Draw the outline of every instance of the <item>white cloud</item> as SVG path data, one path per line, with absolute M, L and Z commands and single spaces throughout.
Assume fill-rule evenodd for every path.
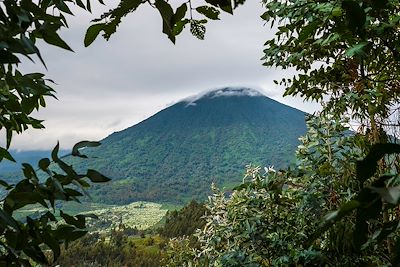
M 187 107 L 190 106 L 195 106 L 197 101 L 205 97 L 215 98 L 218 97 L 240 96 L 252 96 L 250 97 L 259 96 L 264 96 L 263 94 L 256 90 L 251 88 L 241 87 L 224 87 L 226 88 L 215 89 L 209 90 L 183 99 L 181 102 L 187 102 Z

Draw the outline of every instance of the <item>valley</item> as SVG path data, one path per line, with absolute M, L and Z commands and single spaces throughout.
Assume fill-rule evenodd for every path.
M 97 219 L 88 218 L 87 227 L 89 232 L 93 233 L 97 232 L 102 233 L 108 233 L 112 230 L 121 226 L 127 227 L 138 230 L 146 230 L 155 226 L 160 222 L 171 207 L 167 207 L 160 204 L 148 202 L 135 202 L 125 205 L 110 205 L 87 202 L 82 203 L 72 202 L 68 202 L 61 205 L 57 205 L 57 209 L 61 209 L 66 213 L 72 215 L 82 214 L 85 215 L 94 215 L 98 217 Z M 17 218 L 23 220 L 28 216 L 37 217 L 42 213 L 47 211 L 43 207 L 35 205 L 29 205 L 18 211 L 16 215 Z M 62 219 L 59 215 L 57 219 Z M 179 208 L 179 206 L 175 206 L 175 208 Z

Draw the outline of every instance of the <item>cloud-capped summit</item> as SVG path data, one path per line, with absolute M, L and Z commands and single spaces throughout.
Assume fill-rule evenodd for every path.
M 278 168 L 287 166 L 293 159 L 294 152 L 298 144 L 298 137 L 306 132 L 305 114 L 298 110 L 282 104 L 263 95 L 255 90 L 247 88 L 223 88 L 204 93 L 177 103 L 161 111 L 136 125 L 115 133 L 104 139 L 101 146 L 95 149 L 86 148 L 87 154 L 97 158 L 83 161 L 89 163 L 87 167 L 98 170 L 113 179 L 111 183 L 101 186 L 92 195 L 95 200 L 111 203 L 128 203 L 139 200 L 145 200 L 159 202 L 183 203 L 192 198 L 203 199 L 210 193 L 210 186 L 213 181 L 221 187 L 239 183 L 242 179 L 244 169 L 247 164 L 266 166 L 274 165 Z
M 251 88 L 241 87 L 224 87 L 226 88 L 215 89 L 206 91 L 196 95 L 183 99 L 182 102 L 186 102 L 188 107 L 189 106 L 194 106 L 198 100 L 208 98 L 224 97 L 239 96 L 247 96 L 251 97 L 264 96 L 263 94 L 256 90 Z

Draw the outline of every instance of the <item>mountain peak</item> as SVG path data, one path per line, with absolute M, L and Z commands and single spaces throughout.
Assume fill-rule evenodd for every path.
M 113 179 L 108 188 L 104 187 L 94 189 L 95 200 L 113 204 L 125 204 L 134 201 L 144 201 L 182 203 L 191 198 L 204 199 L 210 194 L 210 185 L 213 181 L 221 187 L 227 187 L 242 181 L 244 167 L 248 164 L 264 166 L 275 165 L 278 169 L 286 167 L 292 162 L 295 149 L 299 143 L 298 138 L 306 132 L 306 126 L 304 122 L 305 113 L 275 101 L 252 89 L 225 87 L 186 99 L 166 108 L 138 124 L 111 135 L 102 141 L 102 147 L 84 150 L 86 155 L 98 157 L 83 162 L 90 169 L 96 169 Z
M 210 99 L 220 97 L 231 97 L 236 96 L 234 97 L 240 96 L 255 97 L 266 96 L 254 89 L 243 87 L 224 87 L 226 88 L 215 89 L 208 91 L 183 99 L 182 102 L 186 102 L 188 107 L 189 106 L 195 106 L 197 101 L 201 100 L 202 99 Z

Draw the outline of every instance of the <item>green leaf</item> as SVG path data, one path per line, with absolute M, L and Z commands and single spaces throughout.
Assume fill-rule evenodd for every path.
M 189 23 L 189 20 L 187 19 L 183 19 L 185 20 L 178 21 L 175 25 L 173 31 L 175 36 L 179 35 L 182 31 L 187 23 Z
M 58 159 L 59 146 L 59 142 L 57 142 L 57 144 L 54 148 L 51 153 L 52 160 L 56 162 L 59 158 Z
M 369 42 L 362 42 L 348 48 L 345 53 L 346 56 L 351 57 L 355 56 L 355 55 L 359 56 L 363 56 L 365 55 L 365 51 L 364 50 L 369 44 Z
M 70 232 L 68 236 L 67 235 L 67 240 L 70 241 L 74 241 L 82 237 L 86 234 L 87 234 L 88 231 L 86 230 L 75 230 L 71 232 Z
M 10 128 L 6 128 L 6 148 L 8 149 L 10 147 L 13 133 L 11 129 Z
M 89 168 L 86 175 L 92 182 L 97 183 L 107 182 L 111 180 L 111 179 L 105 176 L 94 170 L 90 169 Z
M 163 33 L 167 34 L 168 38 L 174 43 L 175 43 L 175 36 L 173 32 L 173 27 L 175 23 L 173 20 L 174 15 L 172 7 L 166 2 L 163 0 L 155 0 L 155 5 L 157 9 L 161 15 L 163 22 Z
M 349 26 L 353 31 L 357 31 L 364 26 L 364 25 L 366 21 L 366 15 L 363 8 L 360 6 L 358 1 L 343 1 L 342 3 L 342 7 L 346 12 L 346 16 Z
M 74 145 L 71 155 L 74 156 L 82 157 L 83 158 L 87 158 L 87 156 L 86 155 L 82 155 L 79 150 L 80 149 L 88 147 L 96 147 L 101 145 L 101 143 L 96 141 L 81 141 Z
M 357 174 L 357 178 L 362 184 L 366 180 L 373 176 L 376 171 L 377 166 L 378 162 L 383 156 L 387 154 L 400 153 L 400 144 L 385 143 L 383 144 L 376 144 L 371 147 L 370 151 L 366 157 L 362 160 L 357 162 L 356 168 Z
M 48 262 L 48 261 L 46 257 L 42 251 L 39 246 L 35 245 L 31 245 L 24 248 L 23 251 L 26 255 L 34 260 L 39 263 L 46 264 L 47 266 Z
M 36 96 L 31 96 L 33 97 L 23 98 L 21 102 L 22 111 L 28 114 L 29 114 L 36 108 L 37 108 L 38 97 Z
M 73 15 L 73 14 L 69 8 L 65 3 L 64 0 L 59 0 L 61 1 L 53 1 L 53 2 L 57 8 L 61 11 L 71 15 Z
M 65 194 L 72 197 L 83 196 L 83 194 L 76 190 L 69 188 L 65 188 L 64 190 Z
M 4 158 L 10 161 L 16 162 L 15 160 L 8 151 L 9 150 L 3 149 L 5 148 L 0 147 L 0 162 L 1 162 L 3 158 L 4 160 Z
M 3 49 L 0 49 L 0 64 L 13 64 L 20 63 L 20 61 L 17 56 L 14 55 L 10 52 Z
M 48 168 L 50 164 L 50 160 L 48 158 L 44 158 L 40 160 L 38 164 L 39 168 L 45 171 L 47 171 Z
M 49 31 L 43 30 L 42 32 L 43 38 L 47 43 L 67 50 L 74 52 L 73 51 L 64 40 L 62 40 L 60 36 L 54 31 Z
M 66 224 L 62 225 L 59 225 L 55 231 L 54 230 L 54 235 L 57 239 L 69 241 L 73 241 L 85 235 L 88 232 L 85 230 L 78 230 L 74 227 L 70 225 L 64 225 Z
M 214 8 L 215 7 L 205 6 L 201 6 L 196 8 L 196 11 L 210 19 L 215 20 L 219 20 L 219 17 L 220 11 Z
M 80 0 L 76 0 L 76 4 L 83 9 L 87 10 L 86 9 L 86 8 L 82 1 Z
M 7 190 L 14 188 L 12 187 L 14 186 L 10 185 L 5 181 L 0 179 L 0 185 L 4 187 L 6 191 Z
M 180 7 L 178 7 L 173 17 L 173 21 L 176 22 L 182 21 L 181 20 L 185 17 L 187 10 L 187 3 L 183 3 Z
M 5 204 L 9 206 L 12 211 L 19 209 L 27 205 L 40 203 L 43 207 L 47 208 L 48 207 L 44 199 L 39 193 L 35 192 L 25 192 L 11 191 L 5 200 Z
M 318 27 L 319 25 L 320 27 L 320 22 L 318 21 L 313 21 L 303 28 L 303 29 L 300 33 L 298 39 L 299 42 L 302 42 L 309 38 L 309 37 L 314 35 L 315 32 Z
M 60 216 L 64 219 L 67 224 L 76 226 L 76 227 L 81 229 L 85 228 L 85 217 L 83 216 L 72 216 L 67 214 L 62 211 L 60 211 Z
M 94 41 L 97 37 L 99 35 L 100 31 L 104 30 L 105 24 L 103 23 L 97 23 L 99 24 L 94 24 L 89 27 L 86 32 L 84 40 L 84 46 L 87 47 L 94 42 Z
M 53 258 L 56 259 L 59 257 L 60 253 L 60 246 L 58 240 L 51 235 L 50 234 L 49 232 L 44 231 L 43 234 L 43 240 L 46 245 L 52 250 L 53 254 Z
M 194 36 L 201 40 L 204 40 L 206 28 L 205 27 L 200 21 L 198 21 L 192 20 L 194 21 L 190 21 L 190 30 L 193 36 Z
M 339 209 L 339 210 L 332 212 L 326 215 L 324 219 L 326 221 L 337 221 L 339 220 L 351 212 L 356 209 L 360 206 L 360 202 L 355 200 L 351 200 L 342 205 Z
M 87 0 L 86 4 L 86 8 L 90 13 L 91 11 L 91 5 L 90 0 Z
M 206 0 L 206 2 L 216 7 L 218 7 L 222 10 L 228 13 L 233 14 L 233 10 L 231 0 Z
M 343 9 L 341 7 L 337 6 L 336 7 L 332 9 L 332 16 L 334 17 L 338 17 L 342 16 L 343 13 Z
M 0 209 L 0 225 L 3 225 L 4 227 L 9 226 L 17 230 L 19 229 L 19 227 L 17 223 L 14 218 L 5 212 L 4 213 L 3 209 Z
M 41 9 L 46 10 L 49 6 L 52 1 L 50 0 L 44 0 L 42 1 L 41 2 L 41 6 L 40 4 Z

